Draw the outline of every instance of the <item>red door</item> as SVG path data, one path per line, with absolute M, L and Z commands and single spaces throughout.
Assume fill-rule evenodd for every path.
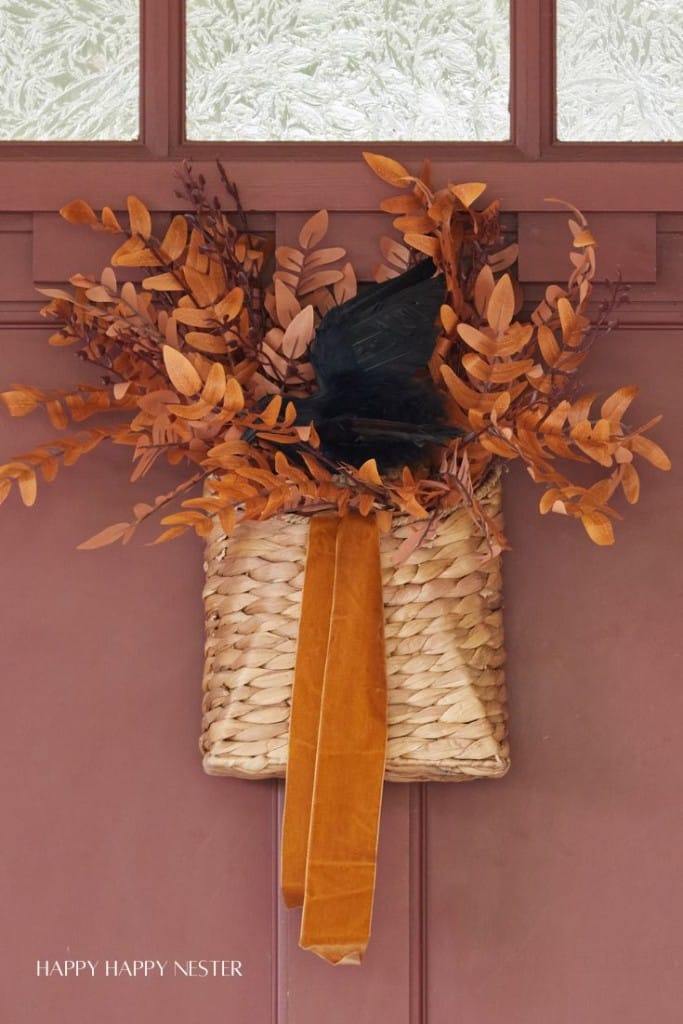
M 39 488 L 38 503 L 27 511 L 12 497 L 0 513 L 2 560 L 1 632 L 4 933 L 2 1019 L 16 1024 L 141 1021 L 186 1024 L 209 1016 L 241 1024 L 392 1021 L 396 1024 L 577 1024 L 678 1023 L 683 993 L 677 964 L 682 771 L 679 759 L 681 483 L 677 477 L 644 470 L 643 497 L 618 526 L 615 548 L 595 549 L 570 521 L 537 515 L 538 494 L 517 465 L 504 480 L 507 532 L 513 548 L 503 564 L 513 767 L 506 780 L 465 785 L 386 785 L 372 941 L 361 968 L 333 968 L 297 948 L 299 916 L 285 910 L 276 889 L 281 784 L 204 777 L 197 749 L 202 661 L 202 551 L 189 536 L 161 548 L 135 544 L 88 553 L 74 550 L 82 539 L 123 518 L 147 488 L 128 485 L 128 453 L 103 449 Z M 187 154 L 209 175 L 218 152 L 242 187 L 245 205 L 282 240 L 316 208 L 332 210 L 332 229 L 368 275 L 375 238 L 387 225 L 375 211 L 383 192 L 352 145 L 210 145 L 182 143 L 179 7 L 175 0 L 165 9 L 147 2 L 144 14 L 143 142 L 126 144 L 5 144 L 0 153 L 0 390 L 19 382 L 62 387 L 84 378 L 68 350 L 50 349 L 34 289 L 103 265 L 108 240 L 64 224 L 54 211 L 75 197 L 120 208 L 131 191 L 158 212 L 181 208 L 173 194 L 172 167 Z M 524 246 L 521 272 L 531 298 L 566 272 L 551 246 L 563 252 L 564 218 L 547 212 L 543 197 L 558 194 L 590 212 L 601 247 L 601 273 L 615 275 L 618 262 L 633 291 L 617 330 L 602 339 L 588 365 L 586 385 L 596 391 L 640 383 L 639 420 L 666 413 L 656 437 L 675 460 L 680 447 L 679 382 L 682 378 L 683 196 L 680 186 L 680 146 L 579 146 L 552 142 L 551 3 L 514 4 L 513 142 L 485 145 L 373 146 L 415 167 L 428 154 L 440 181 L 488 180 Z M 39 416 L 14 421 L 2 415 L 0 462 L 51 436 L 53 428 Z M 170 488 L 174 475 L 167 469 L 153 479 L 158 493 Z

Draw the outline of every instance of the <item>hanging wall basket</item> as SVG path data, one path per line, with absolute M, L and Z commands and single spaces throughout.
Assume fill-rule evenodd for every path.
M 414 524 L 406 516 L 381 538 L 381 550 L 388 688 L 388 736 L 385 778 L 391 781 L 452 781 L 503 776 L 510 765 L 506 728 L 500 556 L 488 558 L 487 543 L 466 509 L 460 508 L 437 521 L 435 531 L 400 566 L 395 564 L 396 553 Z M 285 521 L 243 523 L 229 540 L 218 526 L 207 540 L 204 595 L 206 639 L 201 747 L 204 767 L 209 774 L 254 778 L 284 777 L 287 763 L 289 719 L 309 520 L 293 515 Z M 501 480 L 498 473 L 479 489 L 478 496 L 487 514 L 501 526 Z

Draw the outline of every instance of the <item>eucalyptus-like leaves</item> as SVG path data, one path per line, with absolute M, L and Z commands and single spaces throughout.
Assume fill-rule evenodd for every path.
M 624 386 L 605 399 L 597 415 L 593 410 L 596 395 L 581 395 L 576 376 L 606 320 L 592 325 L 586 313 L 596 267 L 595 240 L 584 215 L 573 205 L 552 198 L 572 211 L 569 226 L 572 244 L 569 260 L 572 269 L 566 287 L 551 285 L 527 321 L 520 317 L 522 293 L 509 271 L 517 256 L 517 245 L 501 246 L 497 202 L 478 212 L 471 206 L 486 190 L 481 182 L 432 189 L 428 167 L 417 177 L 394 160 L 366 152 L 365 161 L 382 180 L 408 192 L 382 200 L 382 209 L 400 215 L 392 222 L 408 246 L 430 254 L 447 279 L 448 300 L 440 310 L 441 329 L 430 368 L 436 381 L 443 383 L 449 395 L 451 420 L 464 431 L 464 438 L 453 446 L 463 455 L 466 451 L 471 484 L 482 480 L 494 459 L 523 459 L 531 479 L 545 487 L 538 506 L 542 514 L 551 511 L 579 519 L 592 540 L 601 545 L 614 543 L 611 521 L 617 514 L 610 501 L 619 487 L 630 504 L 638 500 L 640 488 L 633 457 L 638 455 L 664 471 L 671 466 L 667 456 L 655 442 L 643 436 L 660 418 L 633 429 L 623 419 L 638 389 Z M 594 484 L 580 485 L 567 478 L 556 465 L 558 461 L 591 463 L 599 474 Z M 407 263 L 410 250 L 387 241 L 383 250 L 388 265 L 381 270 L 383 278 L 399 272 Z
M 405 558 L 429 532 L 433 518 L 464 502 L 485 533 L 494 554 L 506 546 L 506 539 L 477 502 L 476 489 L 495 461 L 521 459 L 543 491 L 539 510 L 576 517 L 596 544 L 612 544 L 613 495 L 620 488 L 628 502 L 637 502 L 641 490 L 635 457 L 669 469 L 668 456 L 645 434 L 658 420 L 634 429 L 623 421 L 638 388 L 622 387 L 603 399 L 578 393 L 575 377 L 599 332 L 585 313 L 595 272 L 595 241 L 585 217 L 570 203 L 571 271 L 566 287 L 551 285 L 527 321 L 519 315 L 523 297 L 512 273 L 518 246 L 501 242 L 498 201 L 475 210 L 487 187 L 481 182 L 450 183 L 435 189 L 427 162 L 416 176 L 395 160 L 366 152 L 365 161 L 382 180 L 401 192 L 381 201 L 403 240 L 381 238 L 378 281 L 397 275 L 421 254 L 428 254 L 444 273 L 444 296 L 430 372 L 443 395 L 450 421 L 464 432 L 421 468 L 382 477 L 373 458 L 359 468 L 330 462 L 321 452 L 314 424 L 296 424 L 296 411 L 281 393 L 308 394 L 315 385 L 309 350 L 319 321 L 331 308 L 356 295 L 356 276 L 343 248 L 325 243 L 330 217 L 321 209 L 302 224 L 297 245 L 274 248 L 270 236 L 249 231 L 237 188 L 218 165 L 233 213 L 207 193 L 205 181 L 186 164 L 178 178 L 190 212 L 175 214 L 157 235 L 157 217 L 138 196 L 127 197 L 127 219 L 106 206 L 99 215 L 82 199 L 70 203 L 60 211 L 69 222 L 123 237 L 100 276 L 76 274 L 65 288 L 46 289 L 45 317 L 59 322 L 49 344 L 75 347 L 81 359 L 101 368 L 100 385 L 79 385 L 72 391 L 17 385 L 0 395 L 11 416 L 22 416 L 43 407 L 58 436 L 0 467 L 0 503 L 15 486 L 24 505 L 35 503 L 39 476 L 48 481 L 106 440 L 132 448 L 132 482 L 145 476 L 160 457 L 190 470 L 173 491 L 134 505 L 130 520 L 109 525 L 81 545 L 86 550 L 130 539 L 141 522 L 157 515 L 165 528 L 154 542 L 165 542 L 189 531 L 207 537 L 217 521 L 229 535 L 242 519 L 265 519 L 284 513 L 313 514 L 320 511 L 375 513 L 381 530 L 390 531 L 394 515 L 409 515 L 418 525 L 400 552 Z M 594 484 L 576 484 L 556 467 L 574 462 L 590 463 L 599 475 Z M 78 428 L 80 422 L 115 412 L 126 414 L 100 427 Z M 266 277 L 272 255 L 275 271 Z

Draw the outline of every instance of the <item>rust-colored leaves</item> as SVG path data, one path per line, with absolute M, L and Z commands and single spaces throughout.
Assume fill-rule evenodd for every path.
M 579 519 L 590 538 L 600 546 L 613 543 L 611 498 L 620 488 L 629 503 L 639 500 L 640 480 L 632 461 L 636 454 L 664 471 L 671 464 L 662 449 L 643 434 L 655 424 L 651 423 L 634 431 L 622 421 L 638 391 L 635 387 L 622 387 L 603 400 L 599 417 L 590 414 L 595 395 L 577 396 L 575 378 L 620 294 L 616 286 L 600 321 L 593 326 L 585 314 L 595 272 L 595 239 L 583 214 L 571 204 L 553 199 L 573 212 L 569 224 L 573 250 L 570 254 L 571 273 L 566 288 L 551 285 L 527 322 L 517 318 L 522 302 L 521 291 L 510 270 L 518 257 L 516 244 L 501 245 L 496 202 L 479 213 L 473 206 L 485 190 L 483 183 L 452 184 L 436 192 L 427 177 L 413 178 L 406 169 L 365 154 L 366 162 L 383 181 L 408 192 L 382 200 L 381 208 L 397 216 L 393 222 L 409 248 L 429 254 L 445 275 L 449 299 L 439 314 L 441 329 L 429 367 L 434 380 L 445 387 L 450 418 L 466 435 L 455 444 L 447 475 L 449 490 L 441 499 L 442 508 L 450 504 L 461 458 L 467 469 L 460 477 L 461 491 L 474 509 L 471 486 L 479 482 L 494 457 L 524 460 L 531 478 L 545 488 L 540 504 L 541 513 L 552 511 Z M 574 484 L 555 467 L 558 460 L 591 463 L 602 476 L 590 486 Z M 386 279 L 407 264 L 409 256 L 399 250 L 400 244 L 386 239 L 381 251 L 388 264 L 379 269 L 378 280 Z
M 397 161 L 393 159 L 364 151 L 363 157 L 374 173 L 384 181 L 392 185 L 404 186 L 414 179 L 410 175 L 406 168 Z
M 41 313 L 59 325 L 48 341 L 55 346 L 75 346 L 80 358 L 97 366 L 102 384 L 47 390 L 17 384 L 0 396 L 9 414 L 18 418 L 42 407 L 58 436 L 0 467 L 0 504 L 15 489 L 25 506 L 36 501 L 39 478 L 48 481 L 106 440 L 130 448 L 133 482 L 146 476 L 160 457 L 186 471 L 173 491 L 134 505 L 130 521 L 109 525 L 79 546 L 86 551 L 129 539 L 148 516 L 160 516 L 163 529 L 154 542 L 160 544 L 191 531 L 204 538 L 217 526 L 230 534 L 242 520 L 329 510 L 376 515 L 381 530 L 389 531 L 395 514 L 407 514 L 419 522 L 400 553 L 406 558 L 429 532 L 434 517 L 464 502 L 484 533 L 494 554 L 506 548 L 506 539 L 477 502 L 476 489 L 495 460 L 520 459 L 542 491 L 539 510 L 576 518 L 595 544 L 612 544 L 615 494 L 632 504 L 640 500 L 639 458 L 664 471 L 671 467 L 666 453 L 647 435 L 659 418 L 636 428 L 625 421 L 639 390 L 630 384 L 602 397 L 580 393 L 576 376 L 618 297 L 618 288 L 596 326 L 585 315 L 595 272 L 595 239 L 583 214 L 569 203 L 571 250 L 567 286 L 550 285 L 528 319 L 521 314 L 522 296 L 514 271 L 518 247 L 501 236 L 498 201 L 477 209 L 487 185 L 477 181 L 434 186 L 428 161 L 416 175 L 394 159 L 365 152 L 366 165 L 397 192 L 380 201 L 400 236 L 381 238 L 378 281 L 395 276 L 417 260 L 429 255 L 445 280 L 430 371 L 450 421 L 462 434 L 428 454 L 421 469 L 382 475 L 372 457 L 359 468 L 331 462 L 321 450 L 315 424 L 298 424 L 295 405 L 282 395 L 309 395 L 316 386 L 309 353 L 317 326 L 328 310 L 356 295 L 356 276 L 343 248 L 325 241 L 332 221 L 326 210 L 314 211 L 302 224 L 296 245 L 274 246 L 272 237 L 249 230 L 236 187 L 220 167 L 220 177 L 235 214 L 228 214 L 187 164 L 178 178 L 190 212 L 174 215 L 156 236 L 156 220 L 140 197 L 128 195 L 121 218 L 108 206 L 99 214 L 80 198 L 61 209 L 66 221 L 123 237 L 100 276 L 75 274 L 64 288 L 43 289 L 48 302 Z M 595 472 L 595 482 L 576 484 L 557 467 L 579 462 Z M 81 422 L 114 411 L 126 413 L 112 424 L 83 430 Z M 276 267 L 270 279 L 263 278 L 272 256 Z

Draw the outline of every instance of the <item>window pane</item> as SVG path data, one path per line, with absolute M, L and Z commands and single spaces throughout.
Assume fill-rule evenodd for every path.
M 503 140 L 509 138 L 509 0 L 227 0 L 187 0 L 187 137 L 192 140 L 361 140 Z
M 24 140 L 134 140 L 139 133 L 139 0 L 20 0 L 0 0 L 0 78 L 3 94 L 0 106 L 0 140 Z
M 683 5 L 680 0 L 557 0 L 557 137 L 562 141 L 679 141 L 683 139 Z

